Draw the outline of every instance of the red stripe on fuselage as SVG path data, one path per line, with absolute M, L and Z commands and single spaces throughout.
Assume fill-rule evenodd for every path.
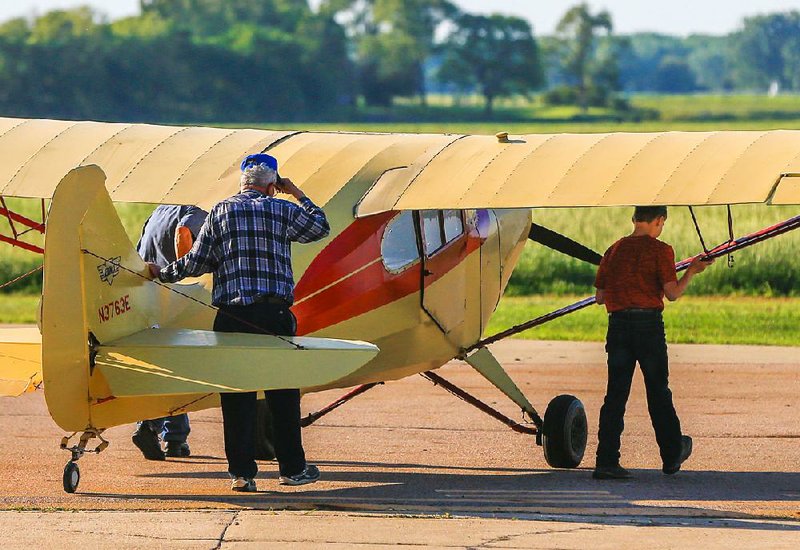
M 356 220 L 319 253 L 296 286 L 294 312 L 298 319 L 298 335 L 309 334 L 373 310 L 414 293 L 420 290 L 420 260 L 400 273 L 387 272 L 381 258 L 381 241 L 386 225 L 399 213 L 391 212 L 382 215 Z M 443 276 L 459 264 L 470 253 L 478 249 L 482 241 L 476 230 L 467 226 L 466 233 L 426 260 L 426 269 L 433 274 L 425 277 L 424 283 L 426 287 Z

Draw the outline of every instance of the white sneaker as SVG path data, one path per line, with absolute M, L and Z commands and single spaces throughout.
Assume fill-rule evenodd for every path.
M 256 492 L 257 490 L 256 483 L 254 479 L 250 478 L 239 477 L 235 477 L 232 482 L 231 487 L 231 491 L 242 492 Z

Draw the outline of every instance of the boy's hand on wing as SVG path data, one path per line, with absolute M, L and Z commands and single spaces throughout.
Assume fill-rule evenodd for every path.
M 693 274 L 697 274 L 701 273 L 708 267 L 713 264 L 715 260 L 709 257 L 699 256 L 692 261 L 687 270 Z

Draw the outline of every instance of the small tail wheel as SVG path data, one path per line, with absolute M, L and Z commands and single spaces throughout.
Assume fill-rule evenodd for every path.
M 63 476 L 63 488 L 68 493 L 74 493 L 78 486 L 80 479 L 80 472 L 78 464 L 70 460 L 65 466 Z
M 559 395 L 550 401 L 546 410 L 543 427 L 543 443 L 545 459 L 550 466 L 556 468 L 575 468 L 579 466 L 583 458 L 588 438 L 588 426 L 584 406 L 579 399 L 571 395 Z

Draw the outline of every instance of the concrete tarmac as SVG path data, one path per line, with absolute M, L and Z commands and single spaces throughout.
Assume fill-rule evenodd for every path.
M 678 475 L 664 477 L 649 420 L 641 375 L 635 377 L 623 436 L 622 463 L 636 474 L 629 482 L 591 480 L 598 415 L 605 389 L 605 356 L 601 344 L 511 340 L 492 349 L 542 415 L 552 397 L 570 392 L 585 403 L 591 432 L 584 463 L 576 470 L 552 470 L 531 436 L 520 435 L 418 376 L 378 386 L 303 431 L 308 459 L 320 466 L 323 478 L 315 485 L 293 488 L 279 486 L 274 463 L 260 463 L 259 493 L 243 495 L 229 492 L 218 409 L 192 414 L 192 458 L 146 462 L 131 442 L 132 425 L 106 431 L 111 446 L 100 455 L 85 455 L 80 461 L 82 478 L 77 494 L 69 495 L 61 489 L 61 473 L 69 454 L 57 448 L 62 434 L 49 417 L 42 392 L 0 400 L 0 536 L 6 547 L 70 546 L 81 543 L 136 547 L 224 548 L 253 545 L 352 546 L 379 547 L 392 544 L 435 547 L 571 548 L 641 547 L 676 548 L 800 547 L 800 349 L 723 346 L 671 346 L 671 384 L 684 432 L 694 437 L 695 452 Z M 437 372 L 511 417 L 520 418 L 519 409 L 468 366 L 456 360 Z M 303 412 L 315 411 L 343 393 L 331 391 L 303 397 Z

